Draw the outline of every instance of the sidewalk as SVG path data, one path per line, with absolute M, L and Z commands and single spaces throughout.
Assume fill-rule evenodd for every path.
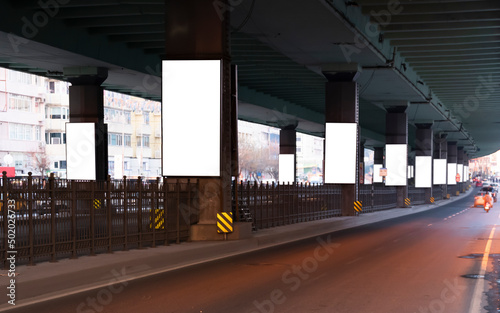
M 260 230 L 255 233 L 252 238 L 238 241 L 188 242 L 166 246 L 161 246 L 139 250 L 119 251 L 109 254 L 99 254 L 95 256 L 86 256 L 75 259 L 64 259 L 54 263 L 47 262 L 38 264 L 34 266 L 17 266 L 16 271 L 16 307 L 61 297 L 89 290 L 107 287 L 118 280 L 123 281 L 141 278 L 185 267 L 273 246 L 336 231 L 399 217 L 420 212 L 439 207 L 470 195 L 475 190 L 472 188 L 466 193 L 453 197 L 449 200 L 441 200 L 436 204 L 415 206 L 411 208 L 395 209 L 363 214 L 359 216 L 339 217 Z M 5 291 L 0 293 L 0 312 L 12 309 L 12 305 L 6 304 L 9 299 L 6 295 L 8 283 L 7 271 L 1 270 L 0 275 L 1 279 L 0 290 Z

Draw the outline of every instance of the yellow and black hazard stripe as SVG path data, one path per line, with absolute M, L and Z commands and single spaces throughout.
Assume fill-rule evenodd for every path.
M 165 210 L 163 209 L 155 209 L 155 215 L 154 228 L 157 229 L 164 229 L 164 214 Z M 152 217 L 151 215 L 150 218 L 150 226 L 149 224 L 150 229 L 153 229 L 153 223 L 151 223 Z
M 411 202 L 410 198 L 405 198 L 405 202 L 406 206 L 411 206 Z
M 229 233 L 233 232 L 233 220 L 232 213 L 230 212 L 223 212 L 221 213 L 217 213 L 217 232 L 220 233 Z
M 363 212 L 362 211 L 362 201 L 355 201 L 354 204 L 354 210 L 359 213 Z
M 99 199 L 94 199 L 93 202 L 94 209 L 100 209 L 101 207 L 101 200 Z
M 433 203 L 435 202 L 435 198 L 434 197 L 430 197 L 430 202 Z

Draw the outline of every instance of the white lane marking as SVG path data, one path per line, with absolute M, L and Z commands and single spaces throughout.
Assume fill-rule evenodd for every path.
M 481 279 L 477 279 L 474 288 L 471 304 L 469 308 L 469 313 L 473 313 L 482 312 L 482 308 L 481 304 L 484 291 L 485 280 Z M 496 226 L 495 224 L 490 233 L 484 252 L 480 270 L 479 275 L 483 278 L 485 274 L 488 262 L 491 245 L 495 230 Z M 500 219 L 500 214 L 499 217 Z
M 348 265 L 352 264 L 362 259 L 364 258 L 362 257 L 358 257 L 360 258 L 357 258 L 345 264 Z

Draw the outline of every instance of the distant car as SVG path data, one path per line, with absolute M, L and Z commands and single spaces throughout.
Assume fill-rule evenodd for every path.
M 498 192 L 499 184 L 497 183 L 491 183 L 490 186 L 493 187 L 493 188 L 497 194 Z
M 490 194 L 494 200 L 494 202 L 497 202 L 497 192 L 494 187 L 490 186 L 483 186 L 480 190 L 480 192 L 484 194 L 489 193 L 491 193 Z
M 476 183 L 476 187 L 482 187 L 483 186 L 483 182 L 481 181 L 477 181 Z
M 480 206 L 484 206 L 484 198 L 483 200 L 484 193 L 480 192 L 476 194 L 474 200 L 474 207 Z

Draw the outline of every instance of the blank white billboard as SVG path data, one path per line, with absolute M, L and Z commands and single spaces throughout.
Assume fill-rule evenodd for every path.
M 448 163 L 448 167 L 447 184 L 450 185 L 456 185 L 457 163 Z
M 415 156 L 415 188 L 432 188 L 432 156 Z
M 95 123 L 66 123 L 66 149 L 67 171 L 67 179 L 82 180 L 96 180 L 96 158 L 95 153 L 96 149 L 95 140 Z
M 282 183 L 293 183 L 295 180 L 294 174 L 295 172 L 295 156 L 292 154 L 280 154 L 279 157 L 279 182 Z
M 383 178 L 384 177 L 380 176 L 380 169 L 384 166 L 381 164 L 374 164 L 373 181 L 375 183 L 381 183 L 383 182 Z
M 457 172 L 460 176 L 460 181 L 458 182 L 464 182 L 464 171 L 463 166 L 464 168 L 463 164 L 457 164 Z
M 386 167 L 387 169 L 386 186 L 407 186 L 407 144 L 387 144 L 386 147 Z
M 356 172 L 357 166 L 356 162 L 357 152 L 357 123 L 326 123 L 325 128 L 325 183 L 340 184 L 354 184 L 356 181 Z
M 441 185 L 446 184 L 447 178 L 447 160 L 445 159 L 434 159 L 433 176 L 433 184 L 437 185 Z
M 116 179 L 122 179 L 123 177 L 123 156 L 121 155 L 115 155 L 114 158 L 114 166 L 113 177 Z
M 221 60 L 163 60 L 162 65 L 162 168 L 164 176 L 207 176 L 215 177 L 220 176 L 221 97 Z

